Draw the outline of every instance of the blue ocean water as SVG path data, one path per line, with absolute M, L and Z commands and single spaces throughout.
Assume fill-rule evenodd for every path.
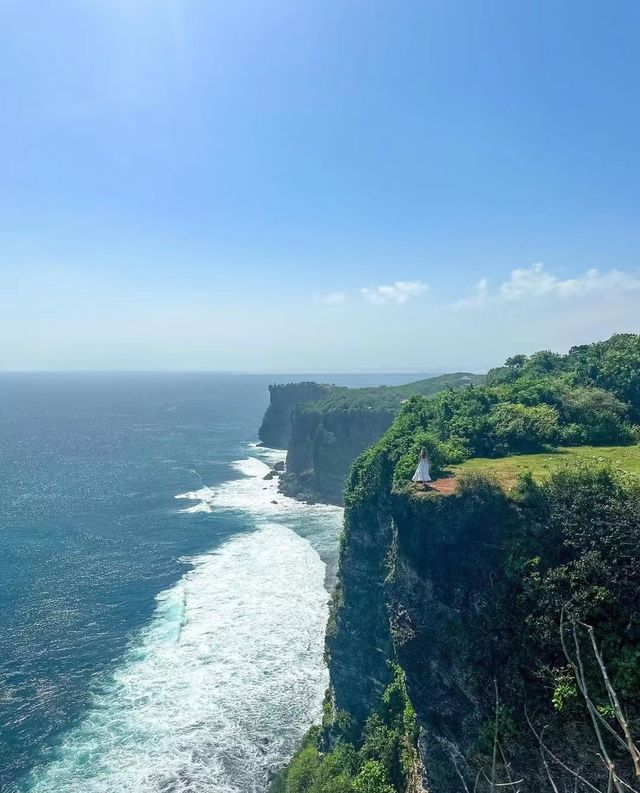
M 283 453 L 254 447 L 269 382 L 310 377 L 197 374 L 3 374 L 0 385 L 0 789 L 14 793 L 201 793 L 244 793 L 264 791 L 273 772 L 290 755 L 304 730 L 318 717 L 326 679 L 321 652 L 329 586 L 335 569 L 342 510 L 333 507 L 304 505 L 281 496 L 262 476 Z M 352 385 L 408 382 L 413 376 L 334 376 L 331 381 Z

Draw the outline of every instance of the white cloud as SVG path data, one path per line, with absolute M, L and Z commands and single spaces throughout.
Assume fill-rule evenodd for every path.
M 614 269 L 604 272 L 594 268 L 575 278 L 563 279 L 546 270 L 543 263 L 537 263 L 528 268 L 517 268 L 512 271 L 509 278 L 492 291 L 486 278 L 481 279 L 476 286 L 475 294 L 453 304 L 457 309 L 492 304 L 516 303 L 534 299 L 566 299 L 590 296 L 607 296 L 640 290 L 640 275 L 634 273 Z
M 318 294 L 314 295 L 313 299 L 315 303 L 327 305 L 335 305 L 344 303 L 348 296 L 343 292 L 336 291 L 325 294 Z
M 397 281 L 388 285 L 381 285 L 373 287 L 365 287 L 360 290 L 362 295 L 371 303 L 380 304 L 392 302 L 399 304 L 405 303 L 409 299 L 420 295 L 427 291 L 428 287 L 426 284 L 420 281 Z

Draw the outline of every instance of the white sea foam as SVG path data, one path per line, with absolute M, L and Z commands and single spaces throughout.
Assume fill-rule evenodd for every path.
M 255 456 L 233 462 L 232 467 L 243 477 L 216 488 L 205 486 L 195 491 L 178 494 L 175 499 L 194 501 L 198 502 L 182 511 L 191 513 L 211 512 L 217 509 L 240 510 L 271 517 L 289 514 L 293 511 L 296 515 L 307 514 L 335 514 L 341 512 L 337 507 L 319 504 L 309 505 L 283 495 L 278 490 L 278 477 L 268 480 L 263 479 L 271 469 L 272 464 L 284 459 L 284 453 L 273 450 L 255 449 L 256 453 L 269 460 L 270 466 Z
M 263 459 L 253 456 L 233 462 L 232 467 L 241 476 L 217 488 L 203 487 L 197 490 L 176 495 L 177 499 L 197 502 L 181 511 L 189 513 L 208 513 L 221 510 L 239 511 L 252 516 L 256 522 L 266 519 L 286 525 L 308 539 L 327 564 L 326 587 L 332 590 L 337 564 L 337 539 L 342 521 L 343 509 L 335 506 L 320 504 L 307 504 L 285 496 L 278 491 L 278 478 L 264 479 L 275 463 L 284 459 L 286 452 L 253 446 L 249 449 Z M 269 460 L 269 465 L 265 464 L 264 459 Z
M 304 731 L 319 717 L 327 676 L 322 657 L 328 595 L 324 584 L 326 566 L 311 543 L 329 556 L 334 555 L 341 510 L 303 505 L 277 494 L 277 483 L 262 481 L 268 466 L 253 457 L 234 464 L 241 477 L 214 489 L 207 488 L 179 497 L 198 501 L 199 511 L 242 510 L 256 530 L 236 536 L 214 552 L 191 559 L 192 567 L 175 586 L 158 595 L 155 613 L 149 625 L 141 631 L 112 677 L 102 682 L 84 719 L 65 737 L 55 759 L 35 770 L 24 789 L 34 793 L 263 793 L 273 772 L 290 756 Z

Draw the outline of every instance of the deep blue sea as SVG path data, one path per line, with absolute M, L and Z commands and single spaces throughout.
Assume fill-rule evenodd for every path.
M 322 654 L 329 588 L 335 571 L 342 511 L 336 507 L 304 505 L 277 494 L 277 483 L 262 480 L 268 465 L 285 457 L 282 452 L 256 448 L 257 429 L 268 401 L 268 383 L 313 378 L 311 375 L 117 374 L 0 374 L 0 791 L 11 793 L 263 793 L 273 772 L 290 756 L 302 734 L 319 716 L 327 679 Z M 417 376 L 322 376 L 314 378 L 351 385 L 409 382 Z

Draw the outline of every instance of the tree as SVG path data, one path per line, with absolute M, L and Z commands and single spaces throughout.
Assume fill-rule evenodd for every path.
M 633 418 L 640 419 L 640 336 L 633 334 L 619 334 L 613 336 L 607 341 L 572 349 L 570 353 L 577 382 L 584 385 L 595 386 L 611 391 L 615 396 L 631 405 Z
M 503 452 L 530 452 L 539 450 L 557 437 L 558 427 L 558 415 L 555 409 L 547 405 L 540 405 L 530 407 L 516 403 L 504 402 L 496 406 L 491 413 L 490 420 L 498 448 L 502 447 Z

